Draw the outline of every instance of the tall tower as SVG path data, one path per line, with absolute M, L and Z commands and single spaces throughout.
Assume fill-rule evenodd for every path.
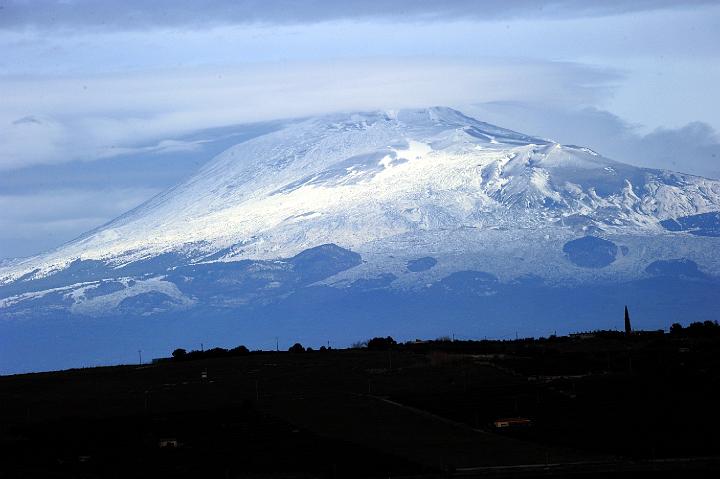
M 630 335 L 632 332 L 630 318 L 627 306 L 625 306 L 624 318 L 624 322 L 625 330 L 626 335 Z

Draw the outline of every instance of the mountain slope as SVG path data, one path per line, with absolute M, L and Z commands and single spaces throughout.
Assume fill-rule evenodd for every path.
M 687 175 L 633 167 L 608 160 L 587 149 L 560 145 L 488 125 L 442 107 L 423 110 L 330 116 L 309 120 L 236 146 L 224 152 L 191 179 L 104 226 L 48 254 L 0 270 L 3 282 L 38 268 L 41 275 L 80 259 L 103 260 L 121 264 L 170 252 L 181 252 L 198 259 L 226 248 L 233 248 L 223 258 L 237 259 L 287 257 L 319 244 L 333 243 L 352 249 L 363 249 L 363 245 L 408 234 L 461 229 L 532 228 L 558 222 L 565 225 L 637 232 L 660 232 L 658 221 L 720 210 L 720 182 Z
M 668 292 L 669 296 L 706 312 L 713 304 L 696 296 L 715 287 L 720 271 L 719 241 L 713 220 L 720 209 L 720 182 L 679 173 L 635 167 L 607 159 L 589 149 L 536 138 L 480 122 L 448 108 L 429 109 L 330 115 L 294 122 L 280 130 L 240 143 L 216 157 L 193 177 L 109 223 L 49 253 L 0 265 L 0 320 L 71 318 L 226 317 L 247 316 L 253 323 L 247 334 L 260 334 L 274 318 L 313 313 L 325 330 L 344 329 L 332 321 L 351 317 L 357 332 L 371 331 L 373 320 L 360 309 L 373 309 L 363 301 L 380 295 L 375 317 L 391 310 L 419 320 L 405 329 L 440 328 L 438 314 L 464 328 L 491 328 L 511 310 L 513 319 L 545 328 L 571 290 L 578 300 L 577 309 L 618 302 L 627 291 Z M 541 301 L 546 306 L 545 317 L 531 318 L 518 310 L 517 302 Z M 477 307 L 491 315 L 481 325 L 467 322 Z M 664 318 L 676 313 L 671 303 L 659 312 Z M 582 324 L 596 325 L 601 311 Z M 403 322 L 393 319 L 382 325 L 395 327 Z

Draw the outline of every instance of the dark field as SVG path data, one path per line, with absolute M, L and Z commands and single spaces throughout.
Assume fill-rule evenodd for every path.
M 302 352 L 257 352 L 235 357 L 224 357 L 0 377 L 0 478 L 190 477 L 538 477 L 712 477 L 720 468 L 720 416 L 718 404 L 720 385 L 720 339 L 713 335 L 607 334 L 540 340 L 461 342 L 437 341 L 393 346 L 390 350 L 361 349 Z M 520 418 L 522 424 L 497 429 L 493 422 L 502 418 Z M 163 441 L 174 447 L 160 447 Z

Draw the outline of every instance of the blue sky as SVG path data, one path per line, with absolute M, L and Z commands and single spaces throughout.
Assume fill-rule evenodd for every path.
M 720 104 L 717 87 L 720 83 L 720 6 L 719 2 L 622 1 L 369 1 L 177 1 L 0 0 L 0 258 L 29 255 L 55 246 L 109 220 L 190 174 L 195 168 L 232 143 L 277 128 L 279 119 L 344 110 L 450 105 L 492 123 L 563 142 L 589 146 L 610 157 L 638 165 L 666 168 L 720 178 Z

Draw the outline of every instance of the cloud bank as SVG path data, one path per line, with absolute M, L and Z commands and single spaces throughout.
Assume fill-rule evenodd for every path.
M 625 122 L 614 114 L 591 107 L 581 108 L 567 108 L 529 102 L 490 102 L 468 106 L 467 111 L 489 122 L 496 123 L 527 133 L 551 139 L 567 144 L 576 144 L 593 148 L 604 156 L 620 161 L 644 167 L 665 169 L 720 179 L 720 135 L 708 124 L 701 122 L 692 122 L 678 128 L 657 128 L 645 134 L 640 126 Z
M 364 110 L 442 105 L 461 106 L 476 101 L 531 101 L 547 97 L 555 105 L 592 104 L 606 95 L 619 74 L 612 71 L 563 62 L 520 62 L 493 60 L 473 61 L 444 61 L 424 59 L 339 61 L 277 65 L 253 65 L 237 68 L 144 72 L 140 74 L 112 74 L 82 77 L 14 77 L 0 80 L 0 89 L 11 93 L 0 112 L 0 170 L 80 160 L 87 161 L 115 156 L 136 149 L 184 148 L 193 146 L 169 142 L 175 137 L 191 131 L 240 123 L 313 115 L 338 111 Z

